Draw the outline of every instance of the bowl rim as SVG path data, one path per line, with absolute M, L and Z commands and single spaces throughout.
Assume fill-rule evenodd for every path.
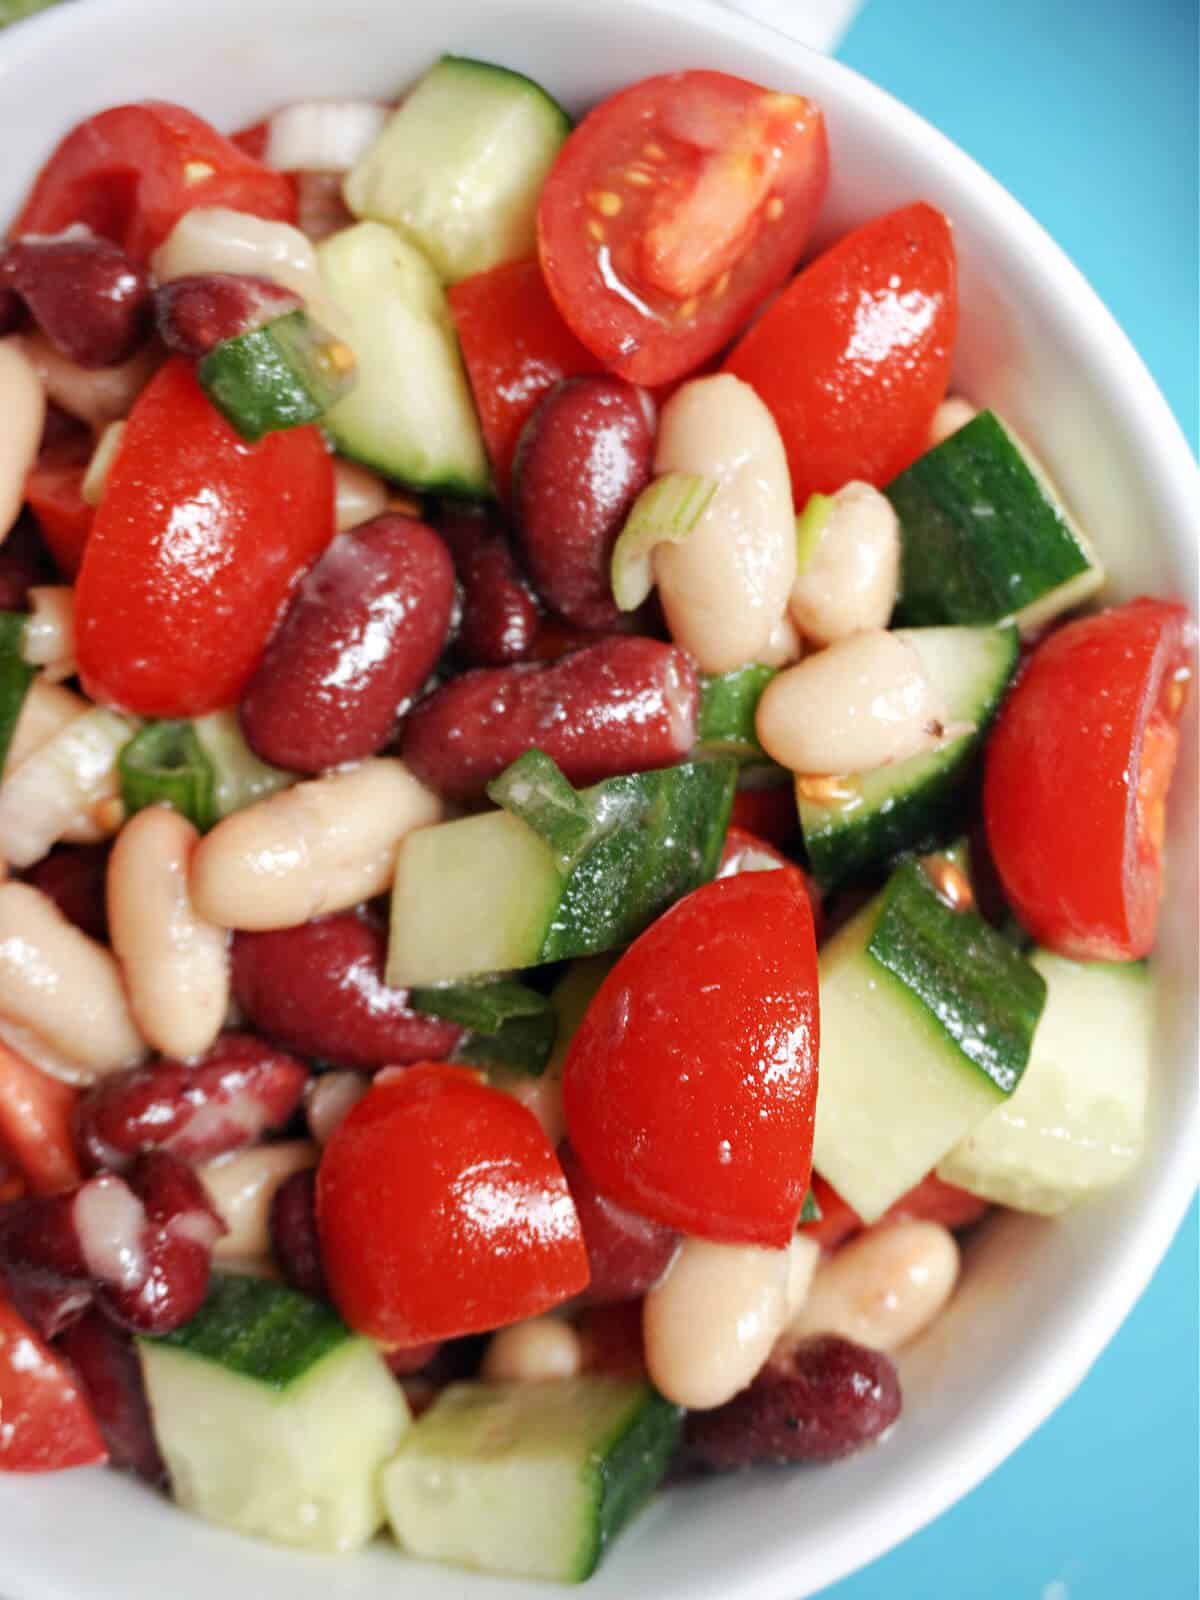
M 862 1568 L 928 1524 L 977 1486 L 1045 1422 L 1082 1382 L 1146 1287 L 1188 1211 L 1200 1174 L 1200 1107 L 1193 1092 L 1181 1136 L 1118 1255 L 1080 1293 L 1077 1334 L 1066 1362 L 1043 1353 L 1025 1367 L 1002 1399 L 981 1416 L 965 1448 L 960 1441 L 950 1462 L 935 1444 L 904 1494 L 866 1529 L 845 1532 L 813 1551 L 770 1554 L 770 1564 L 748 1572 L 736 1591 L 738 1600 L 770 1600 L 823 1587 Z M 716 36 L 769 51 L 786 66 L 802 69 L 819 100 L 822 83 L 842 83 L 858 105 L 903 132 L 905 145 L 976 196 L 979 208 L 1030 262 L 1030 270 L 1047 282 L 1056 302 L 1071 304 L 1070 322 L 1088 328 L 1087 343 L 1105 394 L 1120 397 L 1121 426 L 1163 502 L 1165 520 L 1184 530 L 1196 528 L 1197 466 L 1181 426 L 1134 346 L 1087 279 L 1043 226 L 1001 184 L 951 139 L 883 88 L 835 58 L 814 50 L 767 21 L 712 0 L 553 0 L 558 9 L 592 13 L 651 12 Z M 0 30 L 0 89 L 56 46 L 70 48 L 80 14 L 74 3 L 63 3 Z M 87 28 L 100 32 L 112 18 L 145 15 L 148 0 L 87 0 Z M 1180 535 L 1181 566 L 1190 573 L 1189 602 L 1196 605 L 1196 540 L 1188 544 L 1186 531 Z

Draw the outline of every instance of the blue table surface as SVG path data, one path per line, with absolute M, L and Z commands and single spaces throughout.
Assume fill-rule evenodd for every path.
M 987 168 L 1042 222 L 1083 271 L 1137 346 L 1196 450 L 1198 434 L 1197 6 L 1183 0 L 1012 0 L 990 7 L 936 0 L 866 0 L 836 54 L 925 116 Z M 1005 1465 L 937 1522 L 882 1559 L 826 1591 L 823 1600 L 1190 1600 L 1200 1592 L 1200 1423 L 1196 1374 L 1200 1360 L 1200 1237 L 1196 1204 L 1147 1292 L 1080 1389 Z

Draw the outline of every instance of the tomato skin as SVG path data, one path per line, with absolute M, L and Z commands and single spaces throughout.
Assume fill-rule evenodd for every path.
M 731 824 L 728 829 L 716 876 L 722 878 L 736 875 L 742 872 L 770 870 L 774 867 L 792 874 L 802 885 L 809 898 L 813 916 L 815 938 L 819 944 L 823 936 L 823 910 L 821 897 L 814 880 L 795 863 L 766 840 L 743 828 Z
M 79 1383 L 68 1369 L 0 1294 L 0 1471 L 27 1473 L 47 1472 L 103 1463 L 109 1458 L 97 1425 Z
M 474 1071 L 443 1064 L 419 1064 L 378 1081 L 338 1127 L 325 1149 L 317 1179 L 317 1215 L 325 1271 L 335 1303 L 350 1326 L 388 1346 L 410 1346 L 482 1331 L 541 1313 L 587 1286 L 589 1272 L 579 1222 L 555 1153 L 533 1114 L 510 1096 L 482 1084 Z
M 927 205 L 915 203 L 860 226 L 809 264 L 735 346 L 724 368 L 752 385 L 774 415 L 787 453 L 795 504 L 801 508 L 813 492 L 832 493 L 853 479 L 884 486 L 924 451 L 930 422 L 947 389 L 958 314 L 955 253 L 949 225 L 944 215 Z
M 599 1189 L 617 1203 L 671 1228 L 717 1241 L 782 1248 L 792 1236 L 809 1181 L 818 1061 L 817 967 L 812 915 L 804 885 L 788 872 L 755 872 L 713 881 L 676 903 L 622 955 L 593 1000 L 571 1044 L 564 1067 L 564 1110 L 571 1143 Z
M 10 1048 L 0 1043 L 0 1151 L 15 1164 L 33 1194 L 53 1194 L 79 1185 L 83 1176 L 74 1145 L 72 1119 L 80 1091 L 49 1076 Z
M 12 239 L 25 234 L 54 234 L 79 221 L 122 246 L 133 259 L 143 263 L 186 211 L 198 207 L 227 207 L 272 220 L 295 221 L 295 192 L 288 180 L 250 157 L 192 112 L 166 102 L 154 100 L 111 108 L 76 126 L 57 146 L 35 181 L 31 194 L 9 232 Z
M 543 188 L 538 213 L 539 256 L 550 292 L 573 333 L 611 370 L 636 383 L 654 386 L 690 373 L 729 342 L 762 300 L 785 282 L 800 257 L 828 183 L 828 149 L 822 112 L 804 97 L 775 95 L 745 80 L 718 72 L 692 71 L 648 78 L 607 99 L 589 113 L 566 140 Z M 618 212 L 596 208 L 596 195 L 616 196 Z
M 93 521 L 94 509 L 83 497 L 81 490 L 91 449 L 72 442 L 42 451 L 28 475 L 25 486 L 25 497 L 36 519 L 44 541 L 61 573 L 70 581 L 77 576 Z
M 1001 711 L 986 747 L 983 804 L 987 841 L 1006 896 L 1022 925 L 1041 944 L 1073 960 L 1141 959 L 1153 946 L 1162 881 L 1161 838 L 1144 812 L 1147 740 L 1152 741 L 1160 808 L 1173 765 L 1178 704 L 1173 704 L 1172 677 L 1185 664 L 1192 636 L 1186 608 L 1177 602 L 1141 599 L 1069 623 L 1038 644 Z
M 931 1172 L 912 1189 L 898 1199 L 871 1228 L 876 1229 L 900 1220 L 922 1220 L 935 1222 L 953 1231 L 973 1224 L 991 1209 L 988 1202 L 938 1178 L 935 1172 Z M 797 1232 L 815 1240 L 825 1251 L 832 1251 L 865 1229 L 862 1221 L 849 1205 L 826 1180 L 814 1172 L 812 1180 L 813 1192 L 822 1214 L 819 1220 L 801 1225 Z
M 270 434 L 255 446 L 243 442 L 203 395 L 189 363 L 176 357 L 161 367 L 134 403 L 94 521 L 76 586 L 76 645 L 81 679 L 89 697 L 145 716 L 190 717 L 236 703 L 296 581 L 329 543 L 334 531 L 333 465 L 318 429 L 310 426 Z

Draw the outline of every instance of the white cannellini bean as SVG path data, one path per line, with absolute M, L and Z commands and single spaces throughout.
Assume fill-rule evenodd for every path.
M 759 651 L 755 659 L 757 664 L 778 669 L 792 664 L 800 660 L 804 652 L 803 640 L 790 616 L 785 613 L 773 630 L 764 648 Z
M 60 729 L 0 781 L 0 855 L 17 867 L 28 867 L 43 857 L 56 842 L 69 836 L 78 837 L 78 824 L 94 824 L 102 836 L 117 829 L 121 821 L 117 756 L 135 730 L 129 719 L 95 706 Z
M 37 456 L 46 413 L 46 390 L 21 338 L 0 338 L 0 519 L 0 540 L 4 539 L 16 521 L 23 503 L 25 479 Z
M 926 449 L 934 448 L 971 421 L 978 413 L 976 408 L 961 396 L 948 396 L 938 407 L 932 420 L 927 438 Z
M 30 885 L 10 881 L 0 886 L 0 1016 L 41 1039 L 69 1065 L 72 1082 L 89 1083 L 102 1075 L 140 1062 L 147 1050 L 131 1013 L 116 960 L 106 948 L 89 938 L 63 916 L 51 899 Z
M 42 668 L 46 681 L 53 684 L 74 675 L 76 670 L 74 632 L 74 589 L 66 585 L 32 586 L 28 592 L 29 616 L 23 634 L 22 655 L 28 663 Z
M 313 1138 L 319 1145 L 324 1146 L 350 1110 L 366 1094 L 371 1081 L 366 1074 L 347 1070 L 340 1070 L 322 1073 L 310 1079 L 305 1091 L 305 1108 L 308 1125 Z
M 34 753 L 71 723 L 91 709 L 91 703 L 80 695 L 61 685 L 49 682 L 43 673 L 39 673 L 32 681 L 25 695 L 5 760 L 0 779 L 6 779 Z
M 896 634 L 875 630 L 852 635 L 781 672 L 767 684 L 756 710 L 756 733 L 767 755 L 797 774 L 851 773 L 871 770 L 936 748 L 948 734 L 943 696 L 927 677 L 916 649 Z
M 163 1055 L 185 1059 L 202 1053 L 213 1043 L 223 1026 L 230 993 L 229 934 L 196 915 L 188 890 L 188 869 L 200 835 L 191 822 L 166 806 L 150 806 L 135 814 L 119 832 L 107 869 L 107 898 L 111 944 L 123 971 L 131 1006 L 144 1038 Z
M 38 333 L 22 336 L 26 352 L 42 380 L 49 399 L 98 434 L 110 424 L 126 416 L 135 399 L 163 360 L 162 349 L 150 343 L 121 365 L 95 369 L 86 368 L 71 362 Z
M 806 639 L 821 647 L 864 630 L 885 628 L 895 605 L 899 584 L 901 553 L 899 521 L 891 503 L 883 494 L 866 483 L 850 482 L 833 496 L 811 556 L 792 587 L 789 604 L 791 617 Z
M 542 1128 L 550 1145 L 556 1147 L 566 1133 L 566 1121 L 563 1103 L 561 1061 L 556 1066 L 552 1061 L 539 1076 L 520 1071 L 493 1073 L 490 1085 L 508 1094 L 531 1112 Z
M 815 1239 L 797 1232 L 789 1246 L 788 1276 L 786 1296 L 787 1302 L 786 1318 L 789 1323 L 799 1314 L 807 1299 L 822 1255 L 821 1247 Z
M 767 408 L 750 387 L 727 373 L 686 382 L 662 408 L 654 472 L 677 471 L 716 477 L 719 486 L 692 532 L 681 543 L 656 545 L 653 553 L 656 581 L 673 640 L 691 652 L 704 672 L 722 673 L 759 658 L 784 614 L 796 571 L 794 516 L 786 458 L 777 428 Z
M 646 1365 L 653 1383 L 669 1399 L 692 1410 L 720 1406 L 751 1382 L 767 1358 L 786 1320 L 790 1251 L 717 1243 L 696 1238 L 685 1238 L 665 1276 L 647 1293 L 642 1310 Z
M 578 1335 L 569 1324 L 550 1317 L 537 1317 L 500 1329 L 489 1340 L 481 1366 L 481 1377 L 487 1381 L 511 1380 L 530 1382 L 576 1377 L 582 1369 L 582 1346 Z
M 214 1258 L 221 1261 L 260 1258 L 270 1255 L 269 1211 L 275 1192 L 290 1175 L 318 1165 L 319 1148 L 309 1141 L 286 1141 L 241 1151 L 198 1168 L 198 1174 L 214 1206 L 229 1230 L 215 1244 Z
M 788 1325 L 787 1338 L 796 1339 L 819 1333 L 834 1333 L 876 1350 L 891 1351 L 911 1341 L 933 1321 L 951 1297 L 959 1275 L 960 1255 L 953 1233 L 939 1224 L 921 1220 L 906 1220 L 877 1227 L 848 1242 L 818 1266 L 805 1304 Z
M 338 533 L 357 526 L 382 512 L 388 504 L 389 490 L 382 480 L 358 464 L 338 458 L 334 466 L 335 489 L 335 519 Z
M 385 891 L 391 884 L 399 842 L 411 829 L 439 821 L 443 809 L 440 800 L 395 759 L 377 757 L 350 769 L 288 788 L 224 819 L 200 842 L 193 859 L 190 893 L 199 914 L 219 926 L 252 931 L 296 926 L 317 916 L 350 907 Z

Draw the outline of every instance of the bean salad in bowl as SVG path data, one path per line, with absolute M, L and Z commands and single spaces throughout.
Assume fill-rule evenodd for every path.
M 888 1450 L 905 1424 L 896 1354 L 935 1330 L 959 1283 L 963 1234 L 999 1208 L 1054 1217 L 1127 1181 L 1145 1146 L 1166 809 L 1193 667 L 1194 624 L 1175 598 L 1107 599 L 1106 557 L 1039 463 L 1037 440 L 950 386 L 959 320 L 955 218 L 918 195 L 814 247 L 837 145 L 814 98 L 705 68 L 644 77 L 571 122 L 546 86 L 489 60 L 444 54 L 397 99 L 294 100 L 227 137 L 185 107 L 153 99 L 102 110 L 48 151 L 0 252 L 0 859 L 0 1473 L 49 1473 L 108 1461 L 221 1527 L 314 1552 L 354 1552 L 385 1529 L 408 1557 L 520 1578 L 583 1580 L 658 1487 Z

